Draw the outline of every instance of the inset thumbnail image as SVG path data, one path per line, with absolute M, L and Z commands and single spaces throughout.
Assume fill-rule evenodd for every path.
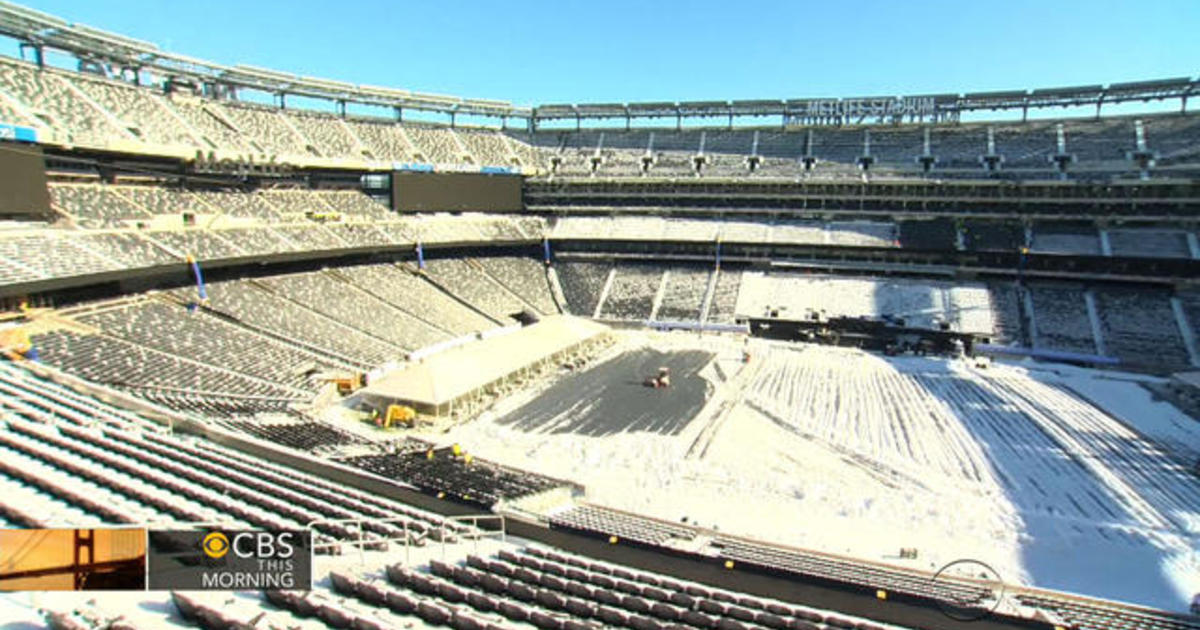
M 125 528 L 121 529 L 0 529 L 0 591 L 37 590 L 145 590 L 146 534 L 144 529 Z

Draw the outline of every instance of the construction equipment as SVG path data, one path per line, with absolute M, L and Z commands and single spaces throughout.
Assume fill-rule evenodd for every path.
M 365 385 L 364 375 L 360 374 L 356 374 L 349 376 L 339 376 L 327 377 L 325 381 L 335 383 L 338 393 L 343 396 L 346 396 L 353 393 Z
M 657 389 L 670 387 L 670 369 L 667 367 L 660 367 L 656 375 L 647 377 L 643 382 L 644 386 Z
M 36 359 L 37 355 L 29 335 L 25 329 L 20 327 L 0 328 L 0 355 L 14 361 L 25 359 Z
M 381 427 L 386 429 L 395 426 L 404 426 L 411 429 L 414 426 L 417 415 L 415 409 L 406 405 L 396 404 L 392 404 L 387 407 L 386 413 L 381 417 L 376 417 L 376 424 Z
M 309 210 L 305 212 L 306 218 L 312 221 L 321 223 L 330 222 L 339 222 L 342 220 L 342 216 L 340 212 L 317 211 Z

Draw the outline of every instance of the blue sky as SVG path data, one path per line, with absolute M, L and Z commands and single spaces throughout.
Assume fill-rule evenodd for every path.
M 1200 74 L 1200 0 L 1148 2 L 1079 1 L 921 2 L 862 0 L 855 2 L 671 2 L 647 0 L 488 2 L 466 0 L 418 3 L 380 0 L 38 0 L 25 5 L 77 22 L 147 40 L 169 51 L 227 64 L 242 63 L 332 79 L 472 97 L 495 98 L 525 105 L 552 103 L 891 95 L 1093 84 Z M 16 54 L 15 44 L 4 42 L 3 54 Z

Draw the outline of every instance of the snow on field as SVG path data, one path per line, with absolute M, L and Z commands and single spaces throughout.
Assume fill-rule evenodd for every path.
M 1198 423 L 1153 400 L 1134 382 L 1112 381 L 1112 374 L 1000 365 L 977 371 L 963 362 L 926 358 L 887 358 L 847 349 L 751 342 L 752 362 L 740 364 L 741 341 L 680 335 L 636 336 L 602 366 L 644 350 L 643 343 L 668 356 L 703 348 L 717 357 L 688 378 L 709 380 L 708 403 L 688 423 L 669 422 L 669 430 L 641 420 L 633 425 L 623 418 L 636 410 L 637 400 L 666 409 L 662 399 L 696 389 L 643 390 L 636 377 L 596 390 L 594 384 L 575 390 L 579 405 L 545 406 L 536 395 L 457 428 L 445 437 L 477 450 L 481 456 L 575 480 L 585 485 L 590 502 L 782 543 L 927 569 L 967 557 L 987 562 L 1007 580 L 1183 611 L 1194 592 L 1200 591 L 1200 483 L 1159 443 L 1197 444 Z M 588 416 L 586 423 L 573 415 L 615 407 L 583 399 L 614 397 L 635 408 L 619 414 Z M 897 556 L 901 546 L 920 550 L 918 560 L 901 560 Z M 557 409 L 561 417 L 545 417 L 544 409 Z M 1088 401 L 1112 408 L 1112 416 Z M 537 421 L 522 422 L 522 415 L 538 416 Z
M 1088 373 L 1084 370 L 1076 368 L 1059 377 L 1065 385 L 1150 438 L 1168 447 L 1185 460 L 1194 461 L 1200 457 L 1200 423 L 1167 402 L 1153 399 L 1152 393 L 1138 384 L 1143 380 L 1155 380 L 1144 377 L 1135 379 L 1116 379 Z

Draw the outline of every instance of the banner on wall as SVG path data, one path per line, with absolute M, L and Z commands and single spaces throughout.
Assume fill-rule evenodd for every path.
M 422 163 L 410 163 L 392 162 L 393 170 L 398 171 L 429 173 L 478 173 L 494 175 L 516 175 L 521 173 L 520 169 L 504 166 L 479 166 L 467 164 L 458 165 L 452 164 L 442 164 L 438 165 Z
M 4 123 L 0 121 L 0 140 L 4 140 L 34 143 L 38 141 L 36 129 Z

